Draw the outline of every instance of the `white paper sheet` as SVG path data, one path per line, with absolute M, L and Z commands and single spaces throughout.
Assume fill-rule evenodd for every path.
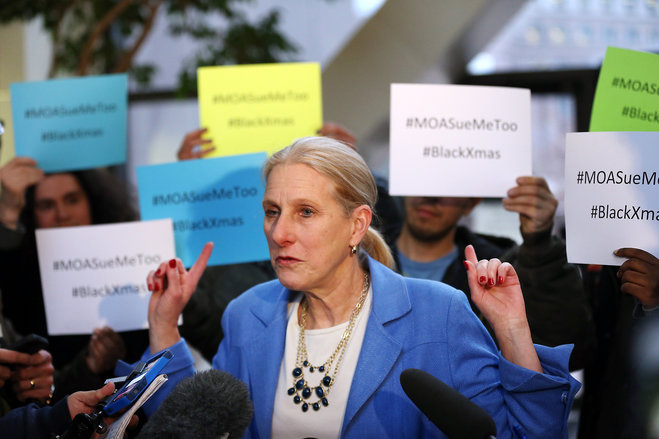
M 568 262 L 575 263 L 610 265 L 620 265 L 625 259 L 613 255 L 614 250 L 624 247 L 639 248 L 659 257 L 659 132 L 592 132 L 588 133 L 568 133 L 566 143 L 565 188 L 565 212 Z
M 116 332 L 147 328 L 147 312 L 150 293 L 147 289 L 146 278 L 150 270 L 155 270 L 160 263 L 175 257 L 172 220 L 162 220 L 48 229 L 40 229 L 36 231 L 38 254 L 49 335 L 90 334 L 96 327 L 111 326 Z
M 490 197 L 504 197 L 507 190 L 515 186 L 516 177 L 532 174 L 530 110 L 530 91 L 526 89 L 478 86 L 419 84 L 391 84 L 390 142 L 390 193 L 394 195 L 423 196 Z

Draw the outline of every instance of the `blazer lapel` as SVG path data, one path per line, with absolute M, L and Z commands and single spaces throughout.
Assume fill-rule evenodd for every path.
M 350 423 L 356 414 L 375 392 L 390 373 L 402 352 L 402 341 L 396 339 L 385 328 L 386 323 L 401 317 L 411 310 L 411 306 L 405 285 L 401 277 L 391 272 L 380 264 L 369 258 L 369 265 L 373 288 L 373 300 L 360 355 L 353 379 L 344 418 L 342 432 L 345 433 Z
M 271 436 L 272 418 L 276 388 L 283 355 L 287 322 L 286 317 L 286 312 L 289 294 L 287 289 L 283 288 L 273 314 L 272 309 L 256 309 L 251 311 L 263 322 L 263 327 L 254 330 L 254 336 L 250 345 L 245 348 L 245 353 L 250 383 L 252 383 L 252 399 L 254 406 L 255 423 L 260 437 L 267 438 Z

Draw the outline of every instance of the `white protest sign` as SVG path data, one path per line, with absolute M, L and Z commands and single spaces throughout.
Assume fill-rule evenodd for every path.
M 38 254 L 48 329 L 49 335 L 90 334 L 94 328 L 108 325 L 118 332 L 147 328 L 147 313 L 150 294 L 146 285 L 146 278 L 150 270 L 155 270 L 161 262 L 167 261 L 175 256 L 172 220 L 160 220 L 62 228 L 40 229 L 36 231 Z
M 621 265 L 626 259 L 612 255 L 615 249 L 626 247 L 639 248 L 659 257 L 659 132 L 591 132 L 587 133 L 568 133 L 566 143 L 565 180 L 565 206 L 567 251 L 568 261 L 574 263 L 609 265 Z
M 515 178 L 532 173 L 530 104 L 530 91 L 526 89 L 478 86 L 418 84 L 391 84 L 390 132 L 390 193 L 394 195 L 503 197 L 508 189 L 516 186 Z

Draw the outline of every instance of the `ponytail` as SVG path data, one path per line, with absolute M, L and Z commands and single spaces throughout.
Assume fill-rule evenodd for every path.
M 371 257 L 391 269 L 395 269 L 395 262 L 389 247 L 379 232 L 370 226 L 360 245 Z

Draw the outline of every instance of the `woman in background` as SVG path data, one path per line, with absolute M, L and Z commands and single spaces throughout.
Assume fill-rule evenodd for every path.
M 11 321 L 16 332 L 23 335 L 33 333 L 48 337 L 34 230 L 38 228 L 66 227 L 129 221 L 139 219 L 124 184 L 107 170 L 99 169 L 51 174 L 46 175 L 32 158 L 16 157 L 0 169 L 0 233 L 3 243 L 0 253 L 0 285 L 4 317 Z M 147 344 L 146 331 L 137 331 L 120 335 L 106 327 L 96 329 L 91 336 L 63 336 L 49 337 L 49 349 L 55 369 L 55 399 L 78 390 L 100 387 L 111 374 L 118 358 L 126 357 L 136 359 Z M 44 380 L 34 380 L 35 386 Z M 94 243 L 79 243 L 86 246 Z M 51 384 L 44 384 L 49 390 Z

